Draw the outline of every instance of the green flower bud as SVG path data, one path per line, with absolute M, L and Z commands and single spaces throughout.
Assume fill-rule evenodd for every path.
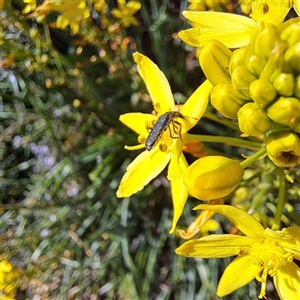
M 233 88 L 241 95 L 242 95 L 244 99 L 245 96 L 245 99 L 250 100 L 249 85 L 250 87 L 251 82 L 257 79 L 246 67 L 241 66 L 237 66 L 234 70 L 231 76 L 231 80 Z
M 259 79 L 252 82 L 251 81 L 250 88 L 250 95 L 251 97 L 254 101 L 260 108 L 264 108 L 271 103 L 275 99 L 277 95 L 276 91 L 273 86 L 267 81 L 260 79 Z
M 274 132 L 270 133 L 267 139 L 267 143 L 266 145 L 268 157 L 272 160 L 274 164 L 280 167 L 289 167 L 298 165 L 300 162 L 300 141 L 297 135 L 293 133 L 288 130 L 281 130 Z
M 293 93 L 296 98 L 300 99 L 300 75 L 295 78 L 294 91 Z
M 296 98 L 292 97 L 280 97 L 270 105 L 267 108 L 267 114 L 270 119 L 279 124 L 295 128 L 294 127 L 296 126 L 296 130 L 297 129 L 300 117 L 300 100 Z
M 280 40 L 278 33 L 276 29 L 273 25 L 266 23 L 260 26 L 264 26 L 264 28 L 259 34 L 256 39 L 254 43 L 254 51 L 255 53 L 260 55 L 264 58 L 268 59 L 270 55 L 270 53 L 274 48 L 275 46 Z
M 184 176 L 184 183 L 186 186 L 188 191 L 192 196 L 202 200 L 211 200 L 224 197 L 231 193 L 238 185 L 243 177 L 244 171 L 239 162 L 222 156 L 207 156 L 197 160 L 186 169 Z
M 245 66 L 245 61 L 246 53 L 248 49 L 247 47 L 242 47 L 242 48 L 235 50 L 232 55 L 230 59 L 229 66 L 229 71 L 231 75 L 232 73 L 237 66 Z
M 281 39 L 287 41 L 289 47 L 293 46 L 294 45 L 299 42 L 300 38 L 300 22 L 298 22 L 290 25 L 283 29 L 280 36 Z
M 273 85 L 275 89 L 280 95 L 285 96 L 292 96 L 294 91 L 294 78 L 292 74 L 282 73 L 280 73 L 276 78 L 274 81 Z
M 300 42 L 297 43 L 291 47 L 285 52 L 284 59 L 292 68 L 294 72 L 298 75 L 300 74 Z
M 238 110 L 247 102 L 245 100 L 240 98 L 236 95 L 235 91 L 231 86 L 230 84 L 222 83 L 224 84 L 219 84 L 214 87 L 211 92 L 210 96 L 211 104 L 225 117 L 233 119 L 237 119 L 237 114 Z
M 263 70 L 267 62 L 267 60 L 266 59 L 261 57 L 260 55 L 256 54 L 252 54 L 249 58 L 248 62 L 246 64 L 247 69 L 253 74 L 258 77 L 260 77 L 259 76 Z
M 251 102 L 246 104 L 239 110 L 237 115 L 238 117 L 238 122 L 240 130 L 247 135 L 254 136 L 260 135 L 266 133 L 271 127 L 273 123 L 269 118 L 264 110 L 258 107 L 259 106 L 255 103 Z

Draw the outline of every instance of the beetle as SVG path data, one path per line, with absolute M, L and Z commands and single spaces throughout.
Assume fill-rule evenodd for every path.
M 170 111 L 172 112 L 167 112 L 161 115 L 155 123 L 153 128 L 151 130 L 146 140 L 145 145 L 146 149 L 149 151 L 155 146 L 160 139 L 164 131 L 168 128 L 169 128 L 171 137 L 174 138 L 178 138 L 180 135 L 181 128 L 181 124 L 174 119 L 176 118 L 180 118 L 184 120 L 186 120 L 186 118 L 178 111 Z M 172 124 L 174 133 L 178 136 L 172 136 L 171 131 L 170 124 Z M 176 124 L 180 126 L 179 131 L 176 130 Z

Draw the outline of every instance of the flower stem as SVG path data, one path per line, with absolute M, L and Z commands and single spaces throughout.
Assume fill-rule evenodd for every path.
M 280 225 L 281 219 L 282 214 L 285 201 L 285 178 L 284 169 L 282 168 L 278 168 L 279 181 L 278 200 L 277 204 L 277 208 L 273 224 L 272 226 L 272 230 L 278 230 L 280 229 Z
M 237 124 L 235 124 L 229 120 L 227 119 L 218 117 L 218 116 L 211 112 L 207 110 L 206 110 L 203 116 L 203 117 L 225 126 L 232 129 L 236 131 L 240 131 L 240 130 Z
M 266 147 L 262 147 L 261 149 L 251 156 L 246 159 L 239 164 L 244 168 L 244 169 L 250 165 L 251 165 L 262 156 L 266 153 Z
M 207 142 L 220 143 L 224 143 L 229 145 L 248 149 L 255 150 L 261 149 L 261 143 L 254 142 L 238 138 L 228 137 L 222 136 L 218 136 L 202 135 L 188 134 L 186 140 L 187 141 L 196 141 Z

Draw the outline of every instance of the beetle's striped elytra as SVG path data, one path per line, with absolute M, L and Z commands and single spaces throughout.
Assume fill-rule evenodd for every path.
M 161 115 L 155 123 L 148 136 L 145 143 L 146 149 L 149 151 L 154 147 L 161 138 L 161 137 L 163 133 L 167 128 L 170 130 L 170 134 L 171 138 L 176 138 L 181 137 L 181 125 L 177 120 L 176 122 L 175 118 L 180 118 L 184 120 L 186 120 L 186 119 L 180 112 L 176 111 L 171 111 L 173 112 L 167 112 Z M 179 129 L 176 128 L 176 125 L 179 126 Z M 173 132 L 175 135 L 172 134 L 172 130 Z M 172 123 L 172 128 L 170 127 L 171 125 Z

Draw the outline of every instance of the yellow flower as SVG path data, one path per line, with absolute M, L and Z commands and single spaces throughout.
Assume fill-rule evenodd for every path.
M 183 106 L 180 112 L 186 119 L 176 118 L 174 124 L 170 124 L 170 128 L 165 130 L 154 147 L 149 151 L 147 150 L 138 155 L 134 161 L 127 167 L 127 171 L 121 181 L 117 194 L 118 197 L 129 197 L 141 190 L 153 179 L 164 170 L 169 162 L 168 178 L 171 182 L 171 187 L 174 210 L 173 224 L 170 232 L 174 231 L 177 222 L 181 214 L 188 196 L 187 191 L 183 183 L 183 174 L 187 167 L 187 162 L 182 152 L 182 148 L 187 136 L 187 131 L 193 127 L 202 116 L 206 109 L 208 101 L 208 96 L 211 90 L 212 86 L 207 80 L 194 92 Z M 140 53 L 136 52 L 133 57 L 138 66 L 138 71 L 145 83 L 152 100 L 157 115 L 138 113 L 128 113 L 120 116 L 120 120 L 127 126 L 139 134 L 138 140 L 142 145 L 124 148 L 130 150 L 144 148 L 146 139 L 149 134 L 147 128 L 167 112 L 171 112 L 175 110 L 175 105 L 171 89 L 165 76 L 155 64 L 148 58 Z M 177 129 L 178 138 L 171 137 Z
M 184 17 L 191 22 L 192 28 L 179 32 L 179 37 L 186 43 L 194 47 L 201 48 L 207 44 L 210 40 L 214 39 L 220 41 L 229 48 L 239 48 L 248 45 L 250 41 L 250 37 L 253 32 L 261 22 L 265 22 L 270 23 L 276 26 L 281 23 L 291 7 L 291 2 L 294 6 L 294 8 L 299 16 L 300 10 L 300 1 L 264 0 L 251 1 L 252 9 L 252 19 L 247 17 L 233 14 L 217 12 L 185 11 L 183 13 Z
M 90 13 L 89 9 L 86 8 L 86 4 L 85 1 L 82 1 L 78 0 L 76 1 L 65 1 L 64 5 L 63 6 L 64 9 L 59 11 L 63 13 L 61 14 L 63 15 L 58 16 L 56 23 L 57 28 L 64 29 L 69 25 L 70 25 L 71 30 L 74 34 L 78 33 L 79 29 L 79 26 L 83 19 L 85 19 L 89 17 Z
M 23 2 L 27 4 L 25 7 L 24 9 L 23 7 L 22 13 L 25 14 L 26 14 L 32 11 L 36 8 L 37 4 L 37 0 L 23 0 Z
M 251 3 L 251 10 L 250 17 L 255 20 L 259 22 L 263 22 L 270 23 L 274 25 L 277 25 L 283 22 L 285 17 L 288 13 L 290 9 L 293 5 L 294 3 L 294 7 L 297 7 L 296 1 L 284 0 L 253 0 L 251 1 L 246 1 Z
M 279 231 L 274 231 L 268 228 L 264 229 L 262 225 L 254 218 L 244 211 L 238 208 L 226 205 L 199 205 L 194 209 L 201 209 L 211 211 L 222 214 L 235 224 L 240 231 L 247 236 L 241 236 L 229 234 L 215 234 L 186 242 L 175 250 L 177 254 L 189 257 L 218 258 L 237 256 L 225 270 L 220 280 L 217 291 L 217 296 L 222 297 L 231 293 L 256 278 L 262 284 L 259 298 L 265 298 L 266 283 L 268 274 L 273 277 L 275 287 L 281 299 L 299 299 L 300 268 L 292 261 L 295 259 L 300 260 L 300 228 L 294 227 L 289 227 Z
M 37 18 L 38 21 L 41 21 L 48 14 L 54 11 L 61 13 L 56 20 L 56 24 L 57 28 L 64 29 L 69 25 L 70 25 L 71 30 L 74 34 L 78 33 L 81 22 L 85 19 L 89 17 L 90 12 L 86 5 L 85 1 L 79 0 L 70 1 L 62 0 L 45 0 L 42 4 L 38 6 L 35 10 L 30 16 L 31 17 Z
M 14 299 L 13 297 L 15 296 L 18 285 L 18 280 L 21 275 L 21 271 L 18 269 L 13 268 L 13 265 L 7 260 L 5 259 L 0 261 L 0 298 L 3 299 Z
M 112 9 L 111 14 L 116 18 L 121 19 L 121 24 L 126 28 L 131 26 L 132 25 L 138 26 L 139 24 L 138 20 L 134 17 L 132 16 L 137 13 L 138 10 L 140 10 L 141 4 L 139 1 L 135 1 L 133 0 L 126 3 L 125 0 L 118 0 L 118 9 Z

